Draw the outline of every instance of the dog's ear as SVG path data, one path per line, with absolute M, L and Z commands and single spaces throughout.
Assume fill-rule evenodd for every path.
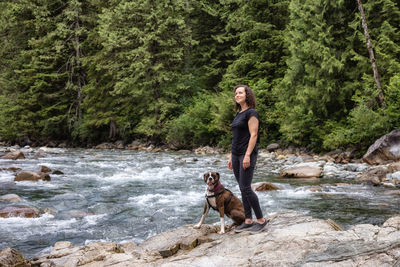
M 208 173 L 204 173 L 203 178 L 204 182 L 205 180 L 206 182 L 207 178 Z
M 220 178 L 220 174 L 217 172 L 215 173 L 216 175 L 217 180 L 221 179 Z

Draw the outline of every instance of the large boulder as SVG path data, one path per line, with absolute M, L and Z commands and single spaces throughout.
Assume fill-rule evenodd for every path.
M 0 210 L 0 217 L 5 218 L 15 217 L 34 218 L 39 217 L 39 213 L 37 209 L 26 207 L 14 207 L 10 206 Z
M 12 248 L 7 248 L 0 251 L 0 266 L 5 266 L 26 267 L 30 266 L 24 258 L 23 255 L 16 250 Z
M 49 175 L 49 174 L 41 172 L 39 173 L 34 172 L 30 171 L 21 171 L 15 176 L 14 181 L 37 181 L 41 180 L 46 181 L 50 181 L 51 179 Z
M 297 167 L 294 167 L 282 170 L 280 173 L 280 177 L 291 178 L 311 178 L 320 177 L 322 173 L 322 169 L 320 167 L 314 166 L 301 166 Z
M 373 165 L 376 164 L 386 164 L 391 162 L 400 160 L 400 129 L 397 129 L 383 136 L 376 140 L 374 144 L 370 146 L 366 153 L 363 157 L 363 160 L 369 164 Z
M 0 158 L 5 159 L 10 159 L 14 160 L 21 159 L 25 159 L 24 153 L 22 151 L 18 150 L 16 151 L 10 152 Z

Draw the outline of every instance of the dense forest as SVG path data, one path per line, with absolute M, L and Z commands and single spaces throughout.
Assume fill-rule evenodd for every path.
M 248 84 L 256 93 L 261 124 L 260 133 L 262 145 L 273 142 L 304 147 L 317 151 L 326 151 L 338 148 L 364 150 L 378 137 L 400 126 L 400 5 L 398 0 L 364 0 L 362 4 L 377 69 L 378 77 L 373 70 L 358 0 L 222 0 L 218 1 L 202 0 L 2 0 L 0 6 L 0 140 L 12 143 L 37 143 L 49 141 L 66 141 L 79 147 L 109 141 L 122 140 L 126 143 L 139 140 L 185 148 L 207 145 L 227 147 L 231 140 L 230 124 L 234 115 L 232 88 L 237 84 Z

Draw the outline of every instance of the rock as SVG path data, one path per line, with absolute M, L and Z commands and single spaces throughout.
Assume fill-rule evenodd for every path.
M 390 218 L 380 227 L 368 224 L 356 225 L 345 231 L 332 220 L 318 219 L 292 212 L 274 214 L 266 218 L 269 222 L 261 233 L 251 235 L 248 231 L 237 234 L 232 231 L 222 235 L 216 234 L 217 226 L 203 225 L 201 229 L 193 229 L 191 225 L 184 226 L 159 234 L 148 239 L 139 245 L 132 242 L 121 245 L 113 243 L 96 242 L 79 248 L 75 247 L 69 242 L 57 242 L 50 253 L 33 258 L 28 262 L 34 266 L 119 266 L 196 266 L 200 267 L 217 266 L 396 266 L 400 259 L 400 216 Z
M 42 168 L 40 168 L 40 172 L 46 173 L 50 173 L 52 171 L 49 167 L 45 166 L 41 165 L 43 166 L 39 166 Z
M 360 176 L 355 179 L 355 181 L 360 182 L 370 182 L 375 185 L 379 185 L 385 178 L 388 171 L 386 167 L 376 167 L 378 168 L 373 168 L 369 169 L 366 171 Z
M 253 190 L 261 192 L 268 191 L 279 190 L 280 188 L 276 186 L 271 183 L 267 182 L 262 182 L 260 183 L 254 184 L 251 186 Z
M 393 173 L 399 171 L 400 171 L 400 162 L 395 162 L 397 163 L 393 163 L 388 166 L 388 171 L 389 173 Z
M 267 149 L 268 152 L 273 152 L 281 147 L 280 146 L 280 145 L 276 143 L 271 143 L 273 144 L 269 144 L 266 149 Z
M 312 192 L 322 192 L 323 191 L 321 187 L 319 186 L 311 186 L 313 187 L 308 187 L 310 188 L 306 189 Z
M 16 172 L 22 169 L 20 168 L 14 167 L 10 167 L 8 168 L 0 168 L 0 170 L 7 171 Z
M 55 170 L 51 173 L 56 175 L 60 175 L 64 174 L 62 171 L 58 170 Z
M 0 201 L 7 202 L 21 202 L 23 201 L 18 195 L 14 194 L 7 194 L 5 195 L 4 195 L 0 197 Z
M 211 233 L 216 233 L 219 229 L 214 226 L 204 225 L 199 229 L 195 229 L 187 226 L 172 230 L 168 232 L 161 235 L 158 235 L 151 237 L 143 242 L 139 246 L 144 249 L 149 250 L 158 251 L 162 257 L 169 257 L 177 253 L 181 249 L 187 250 L 196 247 L 199 243 L 198 239 L 202 236 L 207 235 Z
M 95 149 L 112 149 L 116 147 L 114 144 L 105 142 L 106 143 L 102 143 L 96 146 L 95 145 Z
M 376 140 L 374 144 L 370 146 L 366 153 L 363 157 L 363 160 L 369 164 L 373 165 L 376 164 L 385 164 L 391 162 L 400 160 L 400 129 L 397 129 L 383 136 Z
M 16 151 L 10 152 L 0 158 L 5 159 L 10 159 L 14 160 L 21 159 L 25 159 L 24 153 L 22 151 L 18 150 Z
M 7 248 L 0 251 L 0 266 L 5 266 L 26 267 L 30 266 L 25 259 L 21 253 L 20 253 L 16 250 L 12 248 Z
M 11 217 L 15 217 L 34 218 L 39 217 L 39 213 L 37 209 L 26 207 L 14 207 L 10 206 L 12 207 L 7 207 L 1 210 L 0 211 L 0 217 L 7 218 Z
M 46 173 L 38 173 L 30 171 L 22 171 L 18 173 L 14 179 L 14 181 L 40 181 L 38 180 L 50 181 L 50 176 Z
M 280 172 L 280 176 L 282 177 L 291 178 L 309 178 L 320 177 L 323 170 L 319 167 L 306 166 L 302 166 L 300 167 L 296 167 L 285 169 Z

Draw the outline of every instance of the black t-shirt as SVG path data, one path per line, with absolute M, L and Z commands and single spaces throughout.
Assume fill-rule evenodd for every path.
M 248 122 L 252 116 L 256 117 L 259 121 L 259 116 L 256 110 L 251 108 L 239 113 L 237 113 L 231 125 L 233 134 L 232 146 L 231 150 L 232 154 L 237 155 L 244 155 L 246 152 L 250 138 L 250 133 L 248 125 Z M 256 145 L 253 151 L 257 151 L 257 145 Z M 260 142 L 257 136 L 257 144 Z

